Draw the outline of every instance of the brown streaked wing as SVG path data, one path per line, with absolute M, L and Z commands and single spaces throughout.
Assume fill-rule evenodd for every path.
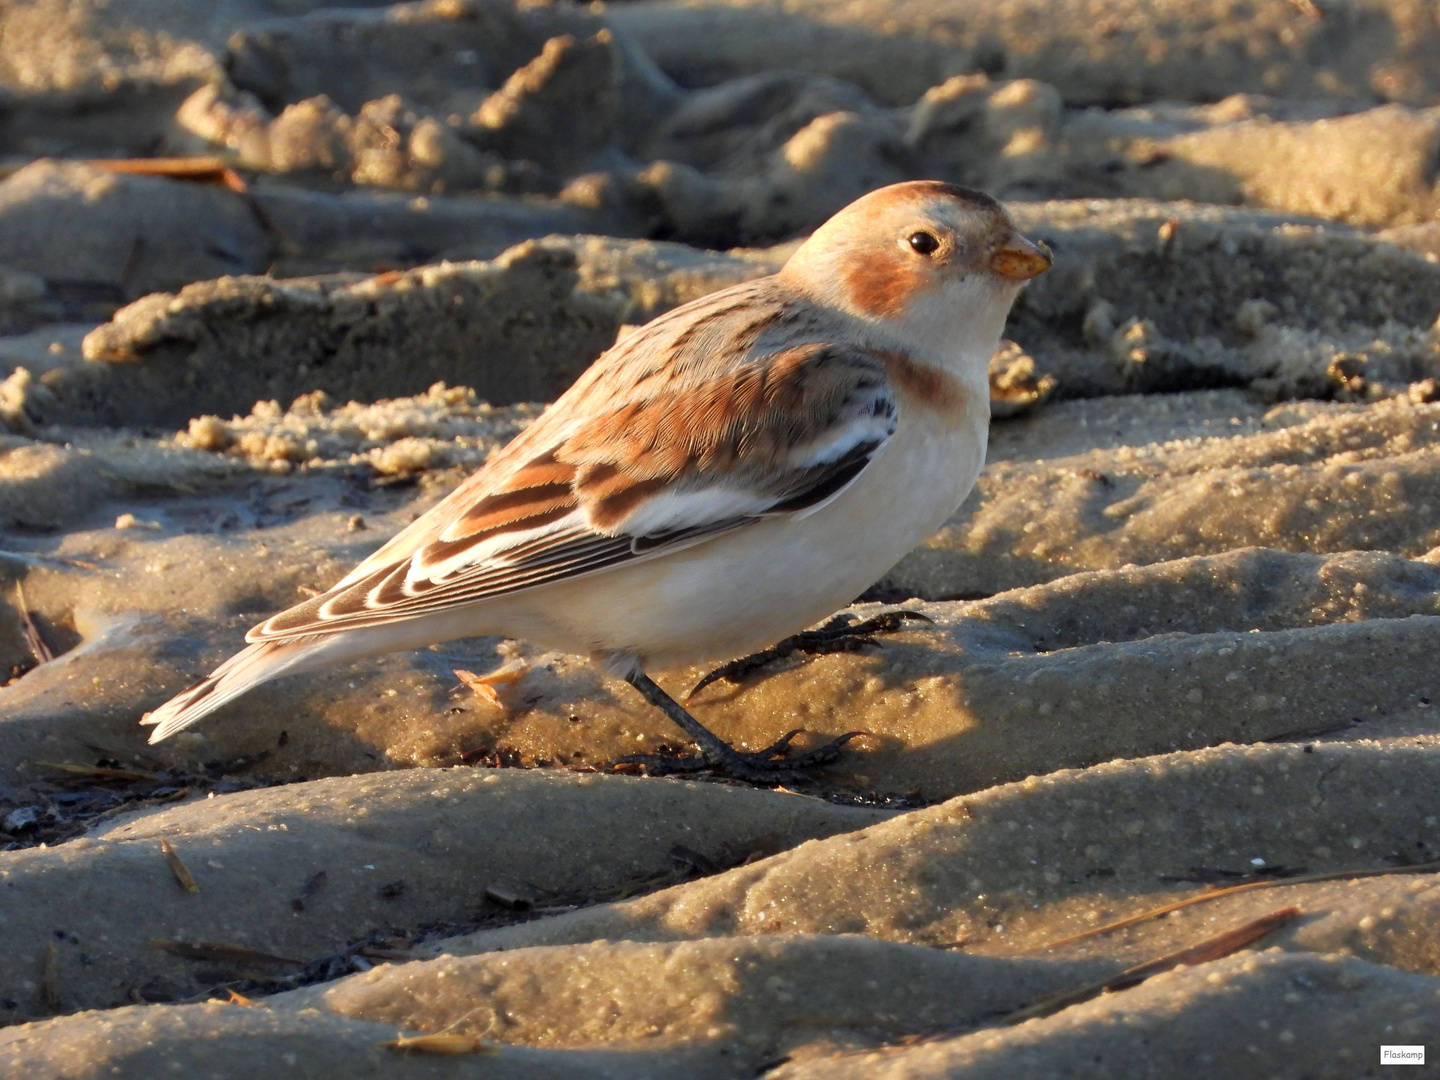
M 859 349 L 816 343 L 782 350 L 693 385 L 673 386 L 571 426 L 547 450 L 531 444 L 532 457 L 461 513 L 454 512 L 406 557 L 351 576 L 333 590 L 276 616 L 250 633 L 250 641 L 328 632 L 412 617 L 668 553 L 776 513 L 795 513 L 837 493 L 860 473 L 884 438 L 861 440 L 837 459 L 803 467 L 790 465 L 789 453 L 855 421 L 854 395 L 890 394 L 885 365 L 879 357 Z M 701 497 L 721 488 L 753 497 L 744 510 L 717 510 L 713 519 L 683 522 L 646 534 L 626 526 L 653 495 L 670 490 Z M 466 565 L 463 555 L 484 545 L 488 552 Z M 452 566 L 441 578 L 429 572 Z
M 690 388 L 656 395 L 597 416 L 555 450 L 555 458 L 578 466 L 577 492 L 592 525 L 607 532 L 619 528 L 645 496 L 679 481 L 696 489 L 708 483 L 742 481 L 778 498 L 791 497 L 808 483 L 803 473 L 783 466 L 792 448 L 817 438 L 837 420 L 843 404 L 858 388 L 888 383 L 884 363 L 870 352 L 820 343 L 811 343 L 789 348 Z
M 641 400 L 683 384 L 694 384 L 702 371 L 725 370 L 746 365 L 762 331 L 790 317 L 793 293 L 772 276 L 741 283 L 696 299 L 659 317 L 602 354 L 540 418 L 438 504 L 357 565 L 331 591 L 343 589 L 379 569 L 411 558 L 424 546 L 450 530 L 474 502 L 507 485 L 511 472 L 563 441 L 577 418 L 595 414 L 611 400 Z M 704 327 L 704 334 L 690 333 L 691 327 Z
M 251 631 L 246 640 L 261 640 L 337 628 L 350 617 L 382 610 L 401 610 L 420 597 L 433 593 L 442 582 L 424 573 L 425 569 L 502 535 L 528 532 L 558 523 L 580 506 L 572 485 L 576 467 L 559 463 L 547 452 L 511 472 L 504 485 L 477 500 L 439 536 L 420 545 L 408 558 L 374 565 L 364 574 L 353 573 L 326 593 L 280 613 Z M 509 558 L 496 569 L 511 565 Z

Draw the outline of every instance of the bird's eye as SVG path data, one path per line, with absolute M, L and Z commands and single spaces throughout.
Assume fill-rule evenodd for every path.
M 925 231 L 917 231 L 907 238 L 908 245 L 920 255 L 927 256 L 935 252 L 940 246 L 940 241 L 932 233 Z

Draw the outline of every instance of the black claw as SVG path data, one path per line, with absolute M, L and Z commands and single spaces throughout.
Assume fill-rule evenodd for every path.
M 780 739 L 758 752 L 757 756 L 767 758 L 784 758 L 787 754 L 789 745 L 797 735 L 802 733 L 803 729 L 795 728 L 785 733 Z
M 882 613 L 859 623 L 852 614 L 837 615 L 817 629 L 804 631 L 785 639 L 771 647 L 727 663 L 707 673 L 686 695 L 687 701 L 710 683 L 721 680 L 737 683 L 750 673 L 799 652 L 809 655 L 822 655 L 843 652 L 856 652 L 870 645 L 880 645 L 874 635 L 897 632 L 907 620 L 933 623 L 932 619 L 920 612 L 901 609 Z
M 832 763 L 840 759 L 844 745 L 855 738 L 869 733 L 862 730 L 854 730 L 836 738 L 796 760 L 796 764 L 802 767 L 812 767 Z

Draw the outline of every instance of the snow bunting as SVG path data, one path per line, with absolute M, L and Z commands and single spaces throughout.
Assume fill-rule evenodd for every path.
M 660 316 L 608 350 L 531 426 L 468 480 L 325 592 L 272 617 L 248 632 L 249 646 L 144 719 L 157 743 L 266 680 L 471 635 L 503 635 L 589 656 L 631 683 L 697 742 L 700 764 L 746 778 L 793 777 L 798 767 L 834 758 L 840 740 L 804 758 L 785 760 L 784 741 L 758 754 L 742 754 L 711 733 L 645 674 L 645 670 L 737 656 L 805 627 L 851 601 L 956 511 L 984 463 L 989 417 L 987 368 L 1021 285 L 1050 266 L 1048 253 L 1020 235 L 1001 204 L 983 193 L 937 182 L 895 184 L 864 196 L 823 224 L 776 274 L 716 292 Z

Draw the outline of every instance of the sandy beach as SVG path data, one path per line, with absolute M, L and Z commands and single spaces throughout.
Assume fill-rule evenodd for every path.
M 322 1 L 0 0 L 0 1075 L 21 1077 L 710 1078 L 1341 1078 L 1382 1075 L 1381 1045 L 1440 1045 L 1440 13 L 1416 0 L 1008 0 L 533 0 Z M 914 615 L 846 651 L 790 655 L 694 694 L 693 713 L 734 745 L 757 750 L 797 727 L 799 750 L 862 729 L 840 761 L 788 789 L 649 776 L 614 759 L 686 749 L 677 730 L 628 686 L 582 658 L 503 638 L 468 639 L 270 683 L 156 747 L 138 720 L 234 652 L 251 625 L 326 588 L 516 436 L 617 338 L 683 302 L 778 270 L 808 232 L 871 188 L 923 177 L 990 190 L 1056 261 L 1018 300 L 989 373 L 993 419 L 985 472 L 958 513 L 840 614 L 856 623 L 895 609 Z M 679 696 L 706 670 L 655 672 Z

